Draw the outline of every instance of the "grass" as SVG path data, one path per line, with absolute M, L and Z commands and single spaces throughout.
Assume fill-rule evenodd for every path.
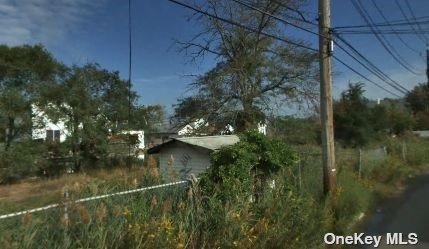
M 146 169 L 141 167 L 133 167 L 131 170 L 127 168 L 102 169 L 76 174 L 64 175 L 60 177 L 51 179 L 45 179 L 41 178 L 33 180 L 28 179 L 11 185 L 0 185 L 0 214 L 17 211 L 18 210 L 29 209 L 63 201 L 63 193 L 67 190 L 72 198 L 76 199 L 107 192 L 118 191 L 146 184 L 150 185 L 152 183 L 142 181 L 143 177 L 148 173 Z
M 323 248 L 322 235 L 328 231 L 334 231 L 338 234 L 350 234 L 355 228 L 353 223 L 360 214 L 369 210 L 377 193 L 387 194 L 408 180 L 410 176 L 417 174 L 422 165 L 429 162 L 427 156 L 428 141 L 409 139 L 405 141 L 408 147 L 407 158 L 404 160 L 399 152 L 401 142 L 389 141 L 390 154 L 384 160 L 373 160 L 369 158 L 362 160 L 362 175 L 358 175 L 359 155 L 356 150 L 338 149 L 337 164 L 339 169 L 337 198 L 334 204 L 325 203 L 322 193 L 322 179 L 320 157 L 317 153 L 317 148 L 306 148 L 307 156 L 303 156 L 293 169 L 286 170 L 276 175 L 276 189 L 266 189 L 263 200 L 255 205 L 245 200 L 225 204 L 210 196 L 201 196 L 198 187 L 190 190 L 183 185 L 67 206 L 68 217 L 64 215 L 64 207 L 3 220 L 0 224 L 0 243 L 3 248 L 192 248 L 284 248 L 284 244 L 291 248 Z M 50 198 L 61 198 L 62 187 L 67 186 L 70 190 L 73 198 L 127 189 L 147 185 L 161 181 L 156 173 L 144 168 L 130 170 L 126 169 L 116 169 L 111 171 L 89 172 L 83 175 L 74 175 L 46 181 L 32 182 L 23 182 L 16 185 L 0 187 L 2 210 L 11 210 L 17 207 L 39 206 L 43 203 L 48 204 Z M 32 198 L 34 192 L 44 193 Z

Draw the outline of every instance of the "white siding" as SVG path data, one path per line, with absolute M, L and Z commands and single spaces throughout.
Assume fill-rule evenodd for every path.
M 56 130 L 60 131 L 60 142 L 64 142 L 66 139 L 70 134 L 65 125 L 66 120 L 62 119 L 61 119 L 56 123 L 49 119 L 47 115 L 41 110 L 34 105 L 32 105 L 32 111 L 33 115 L 32 120 L 33 124 L 32 133 L 32 139 L 41 139 L 45 140 L 46 138 L 46 131 L 49 130 Z
M 159 160 L 160 172 L 164 179 L 171 180 L 176 175 L 178 179 L 186 179 L 189 174 L 199 175 L 204 172 L 206 168 L 210 167 L 210 157 L 211 151 L 207 149 L 201 148 L 183 143 L 177 142 L 166 146 L 162 149 L 158 155 Z M 171 164 L 169 163 L 171 160 Z

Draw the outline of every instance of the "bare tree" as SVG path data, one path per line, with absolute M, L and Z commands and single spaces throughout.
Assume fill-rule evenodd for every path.
M 285 100 L 289 103 L 310 104 L 317 104 L 317 55 L 313 52 L 284 41 L 290 40 L 292 43 L 305 44 L 301 41 L 293 40 L 283 35 L 288 31 L 287 26 L 282 25 L 271 16 L 286 16 L 290 10 L 299 8 L 301 1 L 297 0 L 258 0 L 246 1 L 247 4 L 254 6 L 263 11 L 258 12 L 240 4 L 235 1 L 221 0 L 208 0 L 201 5 L 194 4 L 200 10 L 213 14 L 213 16 L 197 13 L 192 17 L 194 21 L 201 25 L 201 31 L 188 41 L 178 43 L 181 49 L 193 62 L 212 54 L 216 56 L 216 66 L 202 75 L 197 76 L 191 87 L 196 95 L 180 99 L 175 108 L 174 122 L 179 123 L 184 123 L 197 119 L 203 119 L 210 124 L 211 131 L 215 133 L 224 128 L 226 124 L 232 125 L 238 132 L 256 127 L 258 123 L 264 120 L 273 100 Z M 266 34 L 273 34 L 283 39 L 280 40 Z

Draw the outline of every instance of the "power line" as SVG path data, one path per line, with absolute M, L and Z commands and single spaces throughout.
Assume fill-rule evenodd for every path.
M 356 70 L 354 69 L 343 61 L 338 58 L 338 57 L 334 55 L 333 58 L 346 67 L 350 70 L 357 74 L 369 82 L 373 84 L 379 88 L 387 92 L 396 97 L 400 98 L 402 97 L 398 95 L 383 87 L 377 83 L 373 81 Z
M 274 2 L 283 7 L 289 10 L 296 12 L 301 18 L 301 21 L 299 18 L 298 20 L 306 23 L 309 24 L 316 26 L 318 26 L 318 24 L 307 20 L 304 15 L 300 10 L 293 8 L 292 8 L 281 2 L 276 0 L 274 0 Z M 292 19 L 294 19 L 290 16 L 287 16 Z M 295 19 L 297 19 L 296 17 Z
M 318 50 L 307 46 L 287 39 L 260 31 L 256 29 L 239 23 L 232 20 L 221 17 L 218 16 L 202 10 L 185 3 L 179 1 L 173 0 L 166 0 L 168 1 L 192 10 L 199 13 L 207 16 L 221 21 L 241 28 L 255 33 L 259 33 L 263 35 L 286 43 L 291 44 L 295 46 L 307 49 L 313 51 L 318 52 Z
M 258 31 L 254 29 L 238 23 L 231 20 L 220 17 L 202 10 L 184 3 L 174 0 L 167 0 L 176 4 L 202 14 L 210 17 L 239 27 L 253 32 L 257 33 Z M 396 86 L 391 83 L 386 81 L 383 77 L 378 75 L 376 71 L 372 70 L 368 67 L 367 69 L 381 79 L 387 84 L 391 86 L 401 93 L 405 93 L 405 91 L 400 89 L 401 85 L 397 83 L 400 87 Z M 274 35 L 263 32 L 258 32 L 264 35 L 283 42 L 290 43 L 292 42 L 285 39 Z M 396 96 L 399 96 L 386 89 L 373 81 L 364 76 L 363 78 L 367 79 L 370 83 L 374 84 L 381 89 L 385 90 L 387 92 Z M 292 43 L 294 45 L 313 51 L 318 52 L 318 50 L 301 44 Z M 345 66 L 362 77 L 363 75 L 356 70 L 345 64 Z M 275 19 L 283 21 L 281 22 L 290 23 L 285 20 L 281 18 L 277 17 L 273 15 Z M 360 60 L 355 57 L 354 58 L 355 60 L 363 64 Z M 311 31 L 312 34 L 319 36 L 319 34 Z M 341 61 L 344 66 L 345 63 Z M 393 79 L 390 80 L 394 83 Z M 336 60 L 340 60 L 337 57 Z M 348 54 L 352 56 L 354 55 Z M 377 70 L 382 71 L 378 69 L 378 67 Z M 360 56 L 364 57 L 363 55 Z M 237 0 L 232 1 L 238 1 Z
M 401 13 L 406 20 L 410 23 L 410 21 L 408 17 L 402 7 L 397 0 L 395 0 L 395 2 Z M 417 37 L 424 43 L 426 42 L 425 39 L 426 41 L 425 37 L 421 36 L 423 35 L 416 31 L 413 25 L 410 25 L 410 26 L 414 31 Z
M 410 92 L 399 83 L 394 80 L 380 69 L 376 66 L 370 61 L 361 53 L 355 48 L 346 40 L 340 36 L 340 35 L 335 32 L 333 32 L 334 37 L 335 36 L 341 41 L 348 47 L 358 56 L 364 61 L 366 62 L 368 66 L 366 66 L 358 59 L 352 55 L 341 46 L 341 45 L 334 41 L 338 47 L 344 51 L 355 60 L 364 67 L 386 83 L 392 87 L 396 89 L 402 93 L 406 93 Z
M 377 28 L 373 26 L 373 21 L 371 17 L 368 13 L 367 11 L 360 1 L 361 0 L 352 0 L 353 5 L 360 15 L 369 26 L 370 24 L 370 28 L 379 42 L 380 42 L 384 49 L 404 68 L 410 72 L 414 74 L 419 75 L 419 73 L 415 71 L 413 66 L 407 63 L 397 51 L 390 43 L 389 41 L 385 39 L 385 37 L 377 33 Z
M 286 24 L 290 25 L 294 27 L 302 30 L 315 35 L 320 36 L 320 34 L 311 30 L 300 26 L 291 22 L 284 20 L 286 19 L 280 18 L 268 12 L 249 4 L 243 2 L 238 0 L 232 0 L 232 1 L 251 9 L 257 11 L 261 13 L 269 16 L 285 24 Z M 282 4 L 280 5 L 284 6 L 286 5 Z M 289 9 L 291 8 L 289 7 L 285 7 Z M 276 1 L 276 2 L 280 4 L 280 3 Z
M 386 17 L 383 13 L 381 9 L 378 5 L 377 5 L 375 0 L 371 0 L 372 3 L 378 12 L 382 17 L 388 25 L 390 28 L 390 30 L 394 31 L 394 29 Z M 406 42 L 404 41 L 400 35 L 396 33 L 396 36 L 407 48 L 416 53 L 419 55 L 420 55 L 420 52 L 415 49 Z
M 315 35 L 320 36 L 319 34 L 305 28 L 300 27 L 300 26 L 292 24 L 291 23 L 268 12 L 260 9 L 258 8 L 242 2 L 238 0 L 231 0 L 237 3 L 257 11 L 261 13 L 265 14 L 275 19 L 284 23 L 289 24 L 297 28 L 305 31 Z M 362 63 L 355 57 L 352 55 L 348 53 L 348 55 L 352 57 L 362 65 L 368 70 L 374 74 L 377 75 L 377 73 L 372 70 L 368 67 Z M 398 84 L 400 86 L 391 85 L 393 87 L 399 91 L 403 93 L 406 93 L 407 89 L 403 88 L 401 90 L 401 86 Z M 384 78 L 380 77 L 385 82 L 390 85 Z M 371 83 L 374 83 L 377 87 L 381 87 L 379 85 L 374 82 Z M 341 48 L 347 52 L 347 51 L 342 48 L 340 44 L 339 46 Z M 388 91 L 388 92 L 392 94 L 392 92 Z M 355 70 L 352 71 L 356 72 Z M 361 75 L 363 74 L 358 74 Z
M 419 23 L 420 24 L 428 24 L 429 22 L 429 16 L 424 16 L 420 17 L 416 17 L 414 22 L 412 22 L 408 19 L 409 20 L 404 19 L 398 20 L 392 20 L 388 22 L 376 23 L 375 22 L 372 26 L 380 27 L 397 26 L 408 26 L 410 25 Z M 364 25 L 354 25 L 338 26 L 334 28 L 336 30 L 347 29 L 366 28 L 367 28 L 371 25 L 366 24 Z M 420 20 L 422 21 L 417 21 Z
M 422 29 L 419 23 L 417 22 L 416 24 L 417 28 L 420 32 L 422 36 L 426 42 L 426 44 L 428 43 L 428 39 L 427 38 L 422 30 Z M 405 2 L 410 12 L 413 19 L 415 20 L 416 18 L 408 0 L 405 1 Z
M 350 35 L 355 35 L 370 34 L 374 34 L 393 35 L 416 35 L 415 31 L 411 30 L 401 29 L 403 30 L 379 30 L 375 32 L 371 30 L 363 30 L 341 31 L 337 31 L 338 33 Z M 428 33 L 429 33 L 429 30 L 424 30 L 421 32 Z
M 354 60 L 357 62 L 366 69 L 384 82 L 396 90 L 402 93 L 402 94 L 406 94 L 407 92 L 402 89 L 398 86 L 387 81 L 383 74 L 378 71 L 378 68 L 371 68 L 370 66 L 366 65 L 361 61 L 353 55 L 348 51 L 341 46 L 340 44 L 336 43 L 336 45 Z M 375 83 L 370 80 L 367 80 L 373 83 L 378 87 L 381 88 L 378 84 Z M 387 92 L 391 93 L 390 91 Z M 359 74 L 359 75 L 363 76 L 360 74 Z
M 256 7 L 243 2 L 238 0 L 231 0 L 239 4 L 247 7 L 254 10 L 267 15 L 275 19 L 284 23 L 305 31 L 312 34 L 319 36 L 321 36 L 317 33 L 302 27 L 295 24 L 293 24 L 266 11 L 260 9 Z M 374 74 L 377 75 L 377 73 L 372 70 L 361 62 L 355 57 L 352 54 L 348 53 L 348 55 L 352 57 L 362 65 L 368 70 Z M 401 86 L 398 87 L 394 85 L 390 85 L 402 93 L 406 93 L 407 89 L 403 88 L 403 89 L 400 88 Z M 383 89 L 392 94 L 394 94 L 392 92 L 387 90 L 376 83 L 372 81 L 365 77 L 365 79 L 368 79 L 368 81 L 374 84 L 378 87 Z M 358 73 L 358 74 L 362 76 L 363 75 L 359 73 L 355 70 L 350 68 L 349 66 L 345 65 L 347 67 L 353 71 Z M 381 77 L 380 78 L 388 84 L 389 84 L 386 80 Z M 341 47 L 341 45 L 338 46 L 345 51 L 347 54 L 347 51 Z M 336 60 L 340 60 L 337 57 Z M 343 64 L 344 66 L 344 62 L 340 62 Z

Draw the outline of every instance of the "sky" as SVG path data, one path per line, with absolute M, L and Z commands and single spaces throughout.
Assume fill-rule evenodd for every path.
M 103 68 L 118 71 L 124 79 L 128 79 L 128 0 L 99 0 L 95 1 L 79 0 L 0 0 L 0 43 L 10 46 L 41 43 L 59 60 L 69 65 L 76 64 L 80 65 L 91 62 L 99 63 Z M 177 103 L 177 99 L 189 94 L 189 86 L 193 78 L 188 75 L 200 75 L 215 65 L 214 57 L 210 56 L 204 60 L 192 62 L 184 54 L 179 52 L 175 40 L 188 40 L 200 30 L 198 23 L 188 20 L 192 12 L 165 0 L 132 0 L 132 80 L 133 88 L 140 96 L 139 102 L 146 105 L 157 104 L 164 105 L 170 113 L 173 104 Z M 343 35 L 351 44 L 387 74 L 409 90 L 418 83 L 426 82 L 425 69 L 425 54 L 426 44 L 415 35 L 401 36 L 406 46 L 394 35 L 385 36 L 404 59 L 415 68 L 419 75 L 412 74 L 399 65 L 380 44 L 374 35 Z M 339 94 L 347 88 L 349 82 L 365 82 L 367 98 L 375 99 L 393 96 L 376 87 L 336 62 L 333 62 L 334 77 L 333 81 L 334 97 L 338 98 Z M 331 0 L 331 19 L 332 27 L 364 24 L 365 22 L 353 6 L 350 0 Z M 394 0 L 374 0 L 389 21 L 405 19 Z M 388 88 L 387 86 L 357 64 L 339 49 L 334 46 L 334 54 L 369 78 Z M 409 0 L 414 16 L 419 17 L 428 16 L 429 8 L 429 0 Z M 294 37 L 307 41 L 312 47 L 317 48 L 317 36 L 297 30 L 289 26 L 283 30 Z M 302 10 L 308 20 L 316 22 L 317 12 L 317 0 L 308 0 Z M 368 14 L 377 22 L 385 22 L 370 0 L 361 0 Z M 410 19 L 412 18 L 405 0 L 397 0 Z M 429 29 L 428 23 L 423 28 Z

